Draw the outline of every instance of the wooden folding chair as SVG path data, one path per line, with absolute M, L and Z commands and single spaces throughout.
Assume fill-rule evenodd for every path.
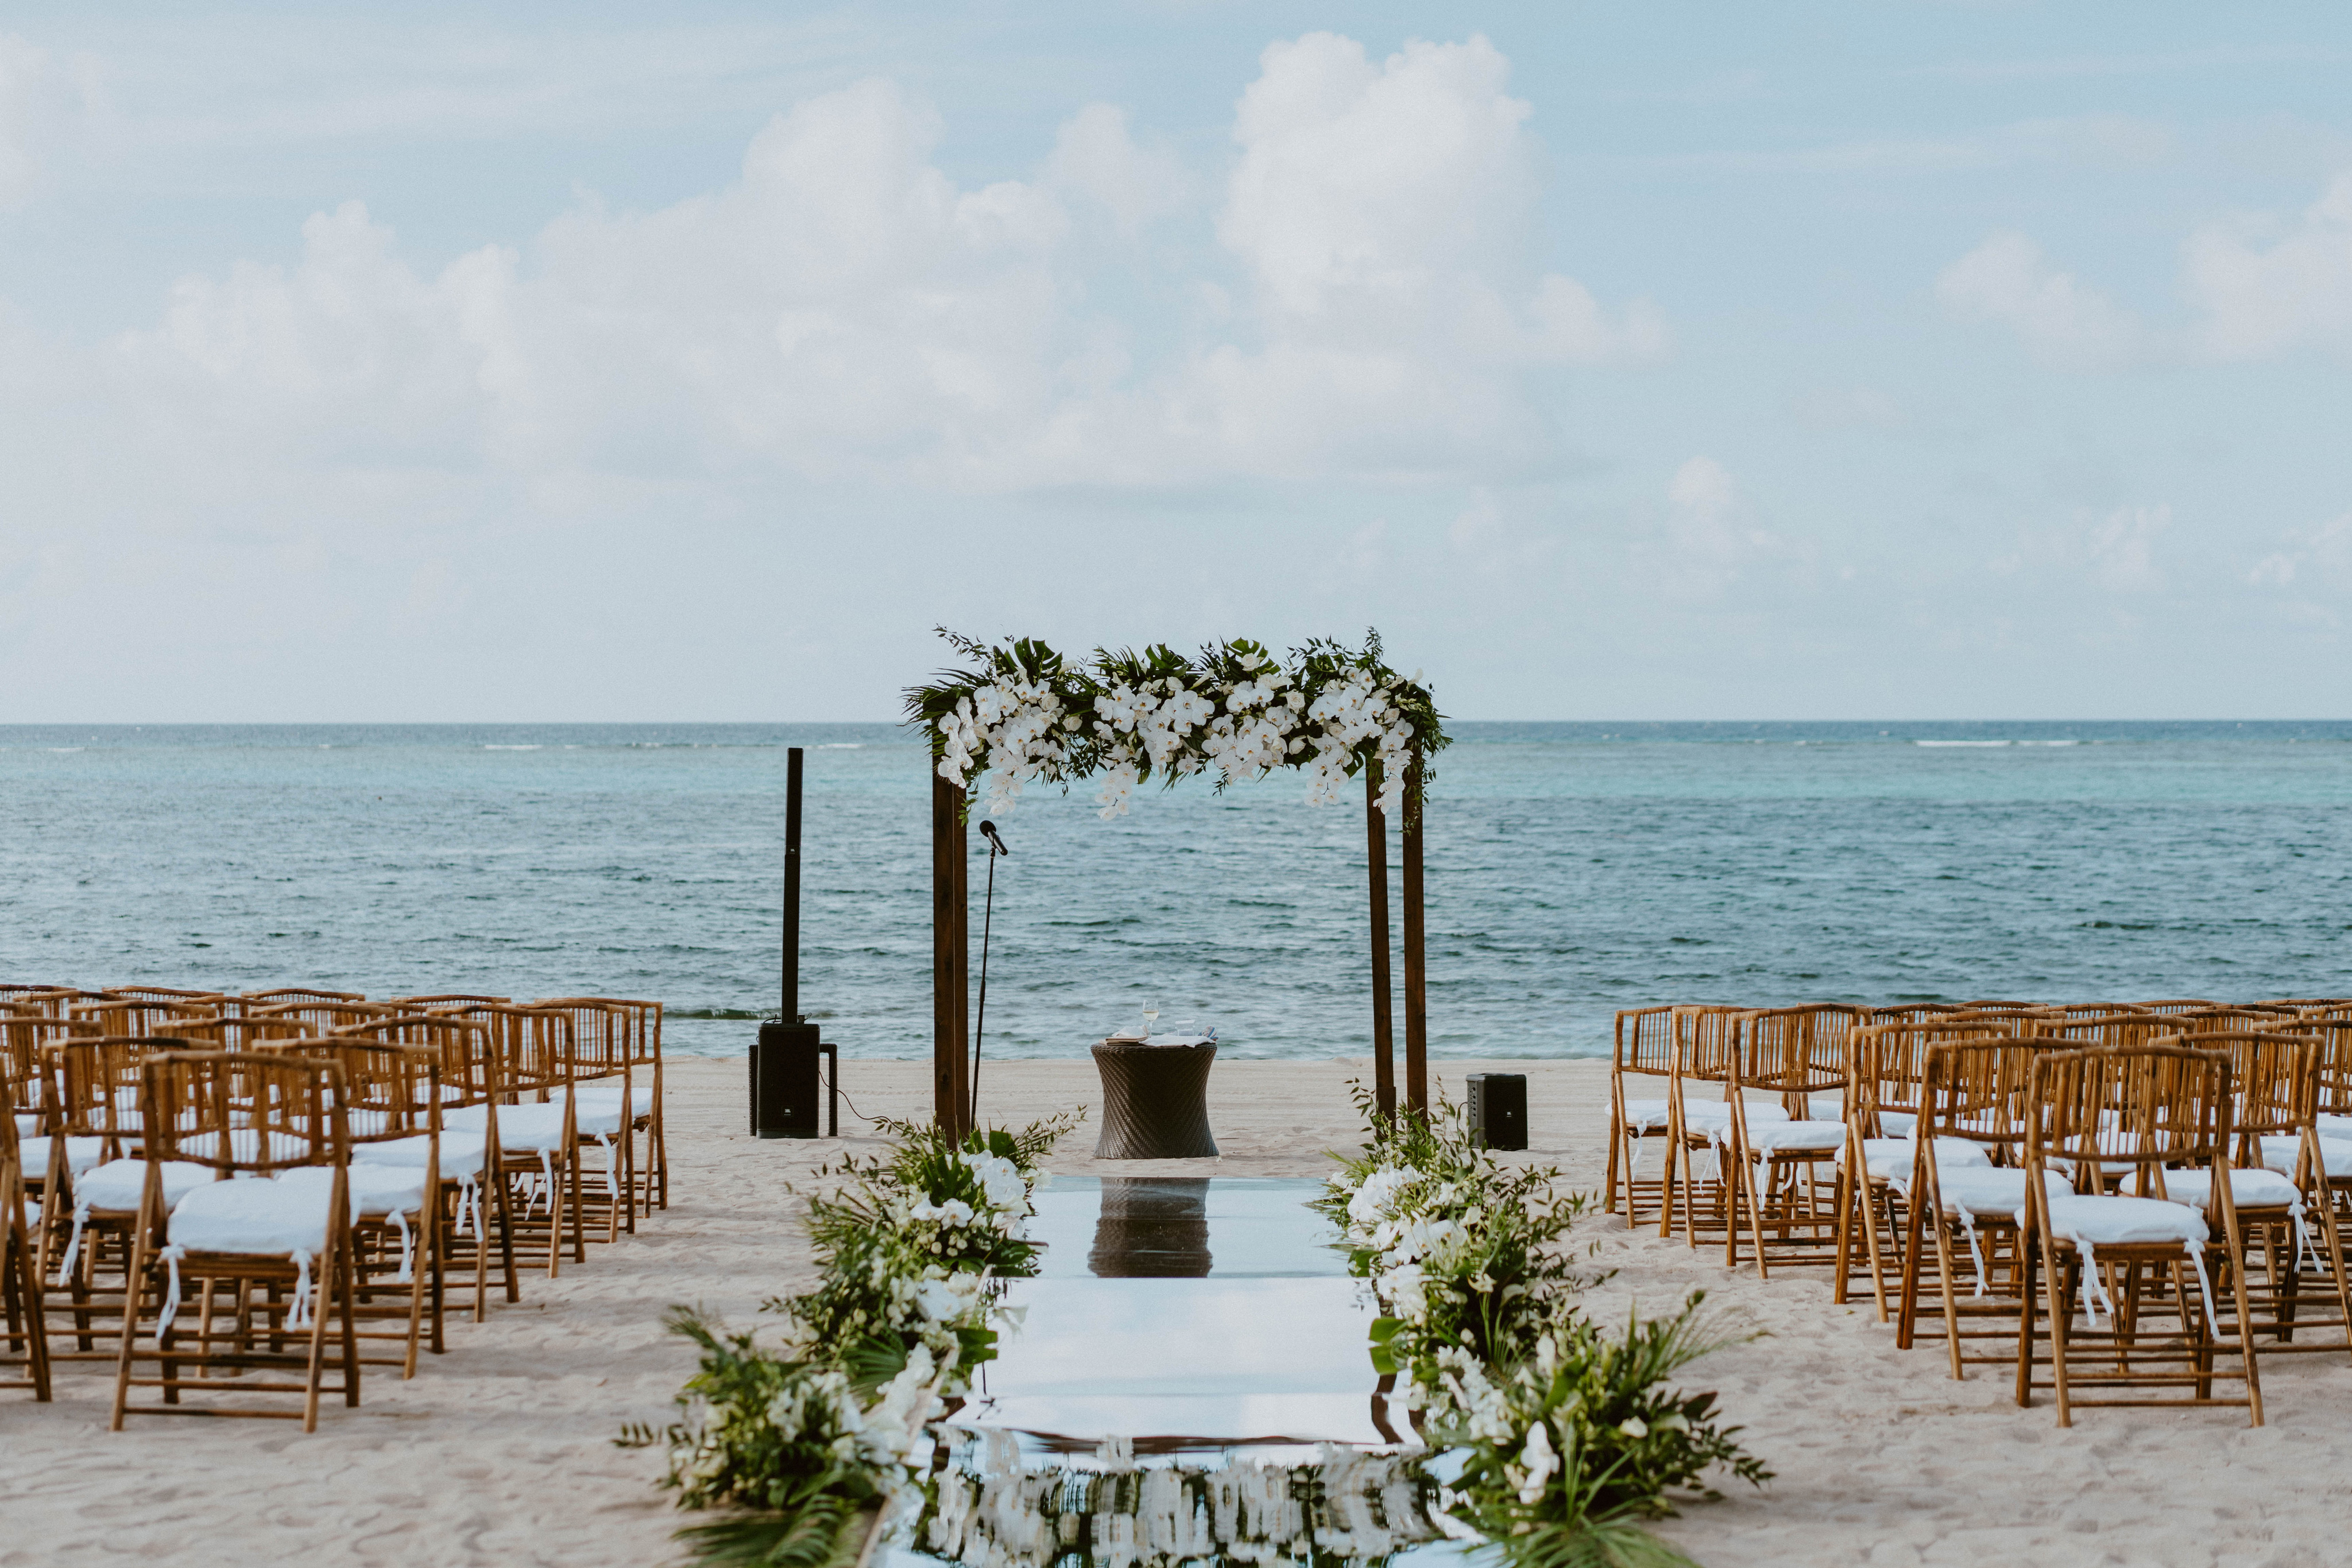
M 40 1249 L 52 1337 L 71 1337 L 69 1349 L 51 1348 L 51 1361 L 109 1361 L 115 1355 L 99 1341 L 113 1336 L 124 1301 L 132 1232 L 150 1172 L 142 1156 L 144 1061 L 154 1054 L 185 1049 L 185 1042 L 174 1038 L 71 1036 L 44 1047 L 48 1156 L 42 1197 Z M 173 1164 L 161 1173 L 173 1197 L 212 1175 L 205 1167 Z
M 1965 1363 L 2014 1364 L 2017 1316 L 2026 1298 L 2023 1256 L 2032 1240 L 2026 1219 L 2025 1124 L 2034 1061 L 2056 1045 L 2046 1037 L 1936 1039 L 1927 1044 L 1910 1190 L 1922 1196 L 1907 1208 L 1897 1310 L 1897 1348 L 1911 1349 L 1922 1320 L 1921 1304 L 1931 1281 L 1941 1315 L 1951 1376 L 1960 1380 Z M 1990 1354 L 1969 1354 L 1964 1347 L 1969 1341 L 1994 1341 Z M 1966 1299 L 1961 1296 L 1961 1257 L 1968 1259 Z M 1953 1244 L 1956 1226 L 1965 1245 Z
M 1747 1009 L 1724 1006 L 1675 1006 L 1673 1014 L 1674 1040 L 1670 1062 L 1668 1156 L 1661 1209 L 1660 1236 L 1670 1237 L 1675 1228 L 1676 1192 L 1680 1192 L 1682 1228 L 1691 1248 L 1700 1246 L 1701 1198 L 1706 1199 L 1706 1230 L 1727 1230 L 1733 1222 L 1720 1153 L 1730 1122 L 1729 1099 Z M 1703 1187 L 1694 1173 L 1693 1155 L 1707 1156 L 1710 1171 Z M 1780 1110 L 1776 1105 L 1758 1113 L 1766 1119 Z
M 355 1027 L 330 1039 L 364 1039 L 429 1053 L 434 1060 L 440 1124 L 437 1138 L 373 1142 L 364 1147 L 364 1160 L 422 1168 L 429 1154 L 438 1171 L 438 1196 L 432 1222 L 436 1234 L 430 1349 L 443 1352 L 444 1293 L 454 1285 L 471 1291 L 473 1322 L 487 1318 L 488 1293 L 495 1265 L 505 1301 L 519 1301 L 508 1184 L 496 1176 L 500 1055 L 498 1036 L 517 1025 L 511 1009 L 482 1008 L 478 1017 L 458 1011 L 404 1015 Z
M 1738 1213 L 1743 1198 L 1760 1278 L 1768 1278 L 1771 1263 L 1834 1265 L 1842 1260 L 1838 1245 L 1849 1207 L 1845 1098 L 1851 1081 L 1850 1043 L 1862 1011 L 1841 1004 L 1753 1010 L 1741 1020 L 1742 1047 L 1731 1059 L 1725 1176 L 1735 1214 L 1727 1236 L 1726 1266 L 1738 1267 L 1740 1249 Z M 1779 1096 L 1780 1116 L 1761 1120 L 1752 1115 L 1746 1091 Z M 1816 1119 L 1816 1097 L 1834 1095 L 1835 1118 Z
M 2231 1185 L 2244 1249 L 2231 1260 L 2244 1274 L 2257 1350 L 2265 1354 L 2303 1352 L 2352 1354 L 2352 1289 L 2347 1289 L 2343 1244 L 2315 1124 L 2322 1042 L 2307 1036 L 2266 1030 L 2185 1033 L 2169 1042 L 2190 1049 L 2227 1051 L 2231 1065 Z M 2166 1172 L 2168 1196 L 2203 1207 L 2210 1180 L 2204 1172 Z
M 142 1130 L 149 1176 L 131 1239 L 130 1297 L 121 1331 L 112 1426 L 118 1431 L 130 1415 L 199 1415 L 300 1418 L 305 1432 L 315 1430 L 321 1393 L 340 1392 L 347 1407 L 360 1403 L 361 1373 L 353 1315 L 348 1166 L 347 1093 L 339 1064 L 293 1053 L 172 1052 L 149 1057 L 143 1064 Z M 170 1200 L 163 1172 L 172 1163 L 203 1166 L 214 1176 Z M 299 1409 L 224 1401 L 256 1396 L 300 1395 Z M 330 1318 L 337 1321 L 339 1386 L 326 1383 Z M 153 1401 L 132 1401 L 139 1389 L 156 1390 Z M 323 1179 L 295 1175 L 323 1168 Z
M 1630 1228 L 1647 1222 L 1638 1206 L 1644 1192 L 1662 1204 L 1666 1183 L 1664 1172 L 1645 1182 L 1639 1177 L 1638 1169 L 1644 1142 L 1652 1134 L 1669 1135 L 1672 1120 L 1667 1098 L 1628 1097 L 1628 1077 L 1654 1078 L 1671 1087 L 1675 1010 L 1670 1005 L 1617 1010 L 1610 1088 L 1609 1150 L 1606 1175 L 1604 1210 L 1622 1213 Z
M 390 1355 L 360 1354 L 362 1364 L 398 1365 L 404 1380 L 415 1376 L 420 1343 L 441 1343 L 443 1300 L 441 1228 L 435 1221 L 440 1189 L 440 1125 L 443 1108 L 437 1052 L 428 1045 L 395 1043 L 351 1034 L 274 1042 L 273 1050 L 334 1062 L 341 1068 L 348 1134 L 354 1335 L 362 1343 L 387 1341 L 398 1348 Z M 324 1167 L 310 1167 L 279 1179 L 320 1178 Z
M 1854 1031 L 1850 1046 L 1853 1072 L 1847 1101 L 1846 1166 L 1856 1175 L 1846 1189 L 1852 1207 L 1842 1228 L 1833 1288 L 1834 1303 L 1848 1301 L 1855 1270 L 1866 1267 L 1880 1322 L 1889 1322 L 1889 1273 L 1902 1257 L 1916 1163 L 1914 1138 L 1924 1101 L 1926 1058 L 1930 1048 L 1942 1040 L 2032 1038 L 2050 1024 L 2042 1014 L 1997 1015 L 1954 1012 L 1916 1022 L 1871 1024 Z M 1970 1145 L 1937 1145 L 1946 1159 L 1970 1158 Z
M 566 1019 L 564 1064 L 572 1110 L 575 1156 L 581 1163 L 582 1227 L 585 1236 L 608 1242 L 635 1228 L 637 1186 L 636 1133 L 647 1125 L 656 1103 L 652 1085 L 640 1086 L 635 1076 L 643 1064 L 638 1040 L 639 1014 L 633 1004 L 617 1004 L 603 998 L 572 998 L 534 1000 L 530 1010 L 561 1013 Z M 602 1184 L 589 1182 L 585 1158 L 592 1142 L 602 1150 Z
M 428 1016 L 470 1020 L 483 1025 L 496 1062 L 496 1103 L 451 1111 L 444 1115 L 445 1141 L 464 1130 L 484 1131 L 490 1136 L 486 1185 L 495 1187 L 508 1244 L 517 1260 L 534 1259 L 543 1247 L 548 1277 L 557 1277 L 567 1233 L 575 1262 L 585 1259 L 579 1198 L 580 1175 L 572 1082 L 571 1019 L 560 1009 L 473 1004 Z
M 2156 1043 L 2138 1047 L 2045 1052 L 2036 1060 L 2029 1103 L 2026 1190 L 2037 1246 L 2026 1251 L 2027 1295 L 2041 1288 L 2038 1306 L 2021 1312 L 2016 1364 L 2016 1402 L 2030 1406 L 2042 1320 L 2060 1426 L 2070 1426 L 2076 1406 L 2244 1406 L 2252 1425 L 2262 1425 L 2261 1392 L 2244 1272 L 2229 1264 L 2244 1254 L 2229 1171 L 2231 1068 L 2228 1053 Z M 2200 1212 L 2167 1197 L 2172 1170 L 2210 1172 L 2208 1207 Z M 2234 1299 L 2234 1332 L 2225 1335 L 2215 1293 L 2226 1288 Z M 2055 1172 L 2074 1189 L 2062 1199 L 2048 1195 L 2046 1179 Z M 2243 1397 L 2220 1398 L 2215 1385 L 2242 1382 Z M 2108 1192 L 2105 1173 L 2119 1170 L 2126 1191 Z M 2087 1326 L 2075 1326 L 2077 1311 L 2088 1311 Z
M 37 1402 L 47 1403 L 52 1397 L 37 1222 L 29 1223 L 20 1145 L 17 1135 L 17 1100 L 13 1082 L 0 1078 L 0 1316 L 5 1316 L 7 1335 L 0 1344 L 0 1389 L 29 1388 Z

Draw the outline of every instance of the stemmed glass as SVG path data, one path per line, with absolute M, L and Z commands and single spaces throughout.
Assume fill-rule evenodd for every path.
M 1146 1039 L 1149 1040 L 1160 1012 L 1159 1005 L 1155 1002 L 1147 1002 L 1142 1009 L 1142 1015 L 1146 1023 Z

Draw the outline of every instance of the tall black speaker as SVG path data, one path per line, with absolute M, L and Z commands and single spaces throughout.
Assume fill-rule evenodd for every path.
M 1527 1080 L 1523 1074 L 1478 1073 L 1466 1076 L 1469 1123 L 1472 1133 L 1481 1137 L 1486 1147 L 1497 1150 L 1525 1150 L 1528 1146 Z
M 751 1061 L 752 1131 L 761 1138 L 816 1138 L 822 1132 L 819 1112 L 819 1026 L 811 1023 L 762 1022 Z

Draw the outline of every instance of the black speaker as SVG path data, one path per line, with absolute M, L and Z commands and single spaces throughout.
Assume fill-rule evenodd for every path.
M 1528 1146 L 1527 1079 L 1522 1074 L 1478 1073 L 1466 1076 L 1470 1129 L 1488 1148 L 1498 1150 L 1525 1150 Z
M 751 1079 L 754 1134 L 762 1138 L 814 1138 L 822 1135 L 819 1111 L 819 1026 L 806 1023 L 762 1022 L 752 1055 Z

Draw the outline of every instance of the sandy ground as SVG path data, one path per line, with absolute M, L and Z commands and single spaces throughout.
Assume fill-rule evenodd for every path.
M 86 1365 L 61 1369 L 56 1404 L 0 1395 L 0 1566 L 100 1563 L 654 1564 L 677 1561 L 668 1533 L 682 1521 L 655 1485 L 658 1460 L 609 1444 L 622 1421 L 663 1419 L 693 1357 L 657 1326 L 664 1307 L 685 1300 L 746 1320 L 761 1297 L 803 1287 L 812 1273 L 782 1190 L 827 1155 L 879 1142 L 762 1143 L 743 1135 L 741 1064 L 682 1059 L 669 1067 L 674 1207 L 556 1281 L 527 1278 L 520 1305 L 496 1307 L 487 1323 L 452 1322 L 449 1350 L 408 1383 L 375 1375 L 357 1412 L 331 1406 L 310 1437 L 290 1423 L 147 1420 L 119 1435 L 105 1431 L 111 1379 Z M 1869 1308 L 1836 1309 L 1822 1279 L 1731 1273 L 1676 1243 L 1629 1234 L 1611 1222 L 1595 1232 L 1619 1277 L 1592 1298 L 1595 1312 L 1616 1313 L 1633 1297 L 1663 1310 L 1695 1285 L 1770 1336 L 1695 1367 L 1688 1385 L 1714 1388 L 1779 1478 L 1769 1490 L 1696 1508 L 1662 1530 L 1707 1564 L 2219 1564 L 2259 1568 L 2352 1563 L 2352 1357 L 2273 1359 L 2263 1367 L 2271 1425 L 2249 1431 L 2238 1412 L 2087 1412 L 2063 1432 L 2047 1406 L 2020 1412 L 1992 1376 L 1951 1383 L 1931 1351 L 1899 1353 Z M 1090 1126 L 1054 1166 L 1070 1174 L 1321 1175 L 1323 1150 L 1357 1141 L 1343 1086 L 1361 1062 L 1223 1062 L 1212 1079 L 1212 1118 L 1225 1157 L 1203 1162 L 1094 1162 Z M 1574 1183 L 1600 1183 L 1606 1064 L 1581 1061 L 1493 1064 L 1530 1074 L 1533 1157 L 1559 1164 Z M 1095 1101 L 1092 1066 L 1083 1061 L 989 1063 L 982 1113 L 1003 1122 Z M 845 1082 L 864 1113 L 924 1114 L 927 1074 L 921 1063 L 850 1062 Z M 1452 1091 L 1477 1063 L 1446 1062 L 1440 1081 Z

